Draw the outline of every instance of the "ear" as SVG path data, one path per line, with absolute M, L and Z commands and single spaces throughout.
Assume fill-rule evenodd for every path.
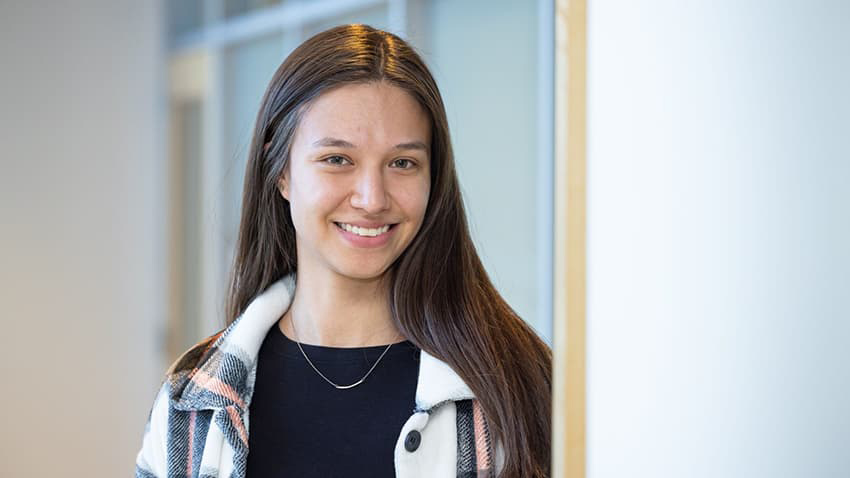
M 280 177 L 277 184 L 279 190 L 284 199 L 289 200 L 289 177 L 288 164 L 284 172 Z

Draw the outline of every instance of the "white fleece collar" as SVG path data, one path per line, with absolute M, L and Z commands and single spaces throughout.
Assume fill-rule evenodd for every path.
M 246 396 L 253 388 L 256 363 L 260 348 L 266 335 L 290 306 L 295 287 L 295 275 L 290 275 L 280 279 L 271 285 L 251 302 L 241 316 L 234 321 L 212 344 L 212 353 L 207 355 L 194 369 L 204 371 L 204 384 L 213 379 L 222 384 L 226 384 L 233 390 L 242 390 Z M 475 398 L 471 389 L 448 364 L 422 350 L 420 356 L 420 366 L 415 398 L 417 411 L 428 411 L 445 402 Z M 230 404 L 231 400 L 218 396 L 211 396 L 207 387 L 196 387 L 191 383 L 181 392 L 179 408 L 186 409 L 218 408 Z M 245 368 L 247 374 L 234 374 L 234 367 L 218 365 L 233 361 L 234 357 L 244 364 L 251 364 Z M 241 403 L 250 403 L 250 397 L 241 396 Z

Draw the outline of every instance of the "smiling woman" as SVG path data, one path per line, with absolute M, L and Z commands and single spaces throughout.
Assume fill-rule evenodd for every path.
M 315 35 L 293 51 L 275 73 L 261 103 L 246 169 L 240 229 L 227 306 L 228 327 L 194 346 L 173 364 L 154 404 L 137 461 L 136 476 L 465 477 L 541 477 L 550 475 L 551 350 L 503 299 L 488 278 L 470 237 L 455 168 L 444 104 L 433 78 L 417 53 L 398 36 L 363 25 L 340 26 Z

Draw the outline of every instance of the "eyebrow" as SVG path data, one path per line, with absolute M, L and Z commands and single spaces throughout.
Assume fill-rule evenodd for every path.
M 314 148 L 327 147 L 356 148 L 355 145 L 345 140 L 330 137 L 326 137 L 312 143 Z M 413 141 L 397 144 L 392 148 L 396 150 L 420 150 L 427 153 L 429 148 L 421 141 Z

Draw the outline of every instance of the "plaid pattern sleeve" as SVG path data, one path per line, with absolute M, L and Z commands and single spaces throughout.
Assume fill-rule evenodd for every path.
M 173 477 L 207 477 L 218 476 L 218 469 L 203 465 L 202 461 L 207 435 L 213 422 L 213 412 L 209 410 L 181 410 L 174 406 L 175 400 L 189 384 L 199 370 L 196 366 L 206 356 L 214 350 L 212 344 L 221 334 L 216 334 L 193 346 L 172 364 L 151 409 L 145 428 L 142 447 L 136 457 L 135 478 Z
M 168 405 L 168 395 L 167 384 L 163 384 L 156 397 L 145 427 L 142 446 L 137 456 L 135 474 L 136 478 L 150 478 L 167 476 L 164 465 L 166 461 L 166 450 L 165 446 L 167 429 L 163 415 L 167 415 Z
M 205 449 L 208 432 L 218 431 L 218 426 L 213 419 L 214 412 L 209 410 L 200 410 L 182 411 L 168 405 L 167 383 L 160 393 L 153 408 L 145 430 L 142 449 L 137 455 L 135 473 L 136 478 L 194 477 L 207 478 L 220 476 L 218 457 L 214 450 Z M 214 458 L 212 465 L 208 464 L 210 458 Z

